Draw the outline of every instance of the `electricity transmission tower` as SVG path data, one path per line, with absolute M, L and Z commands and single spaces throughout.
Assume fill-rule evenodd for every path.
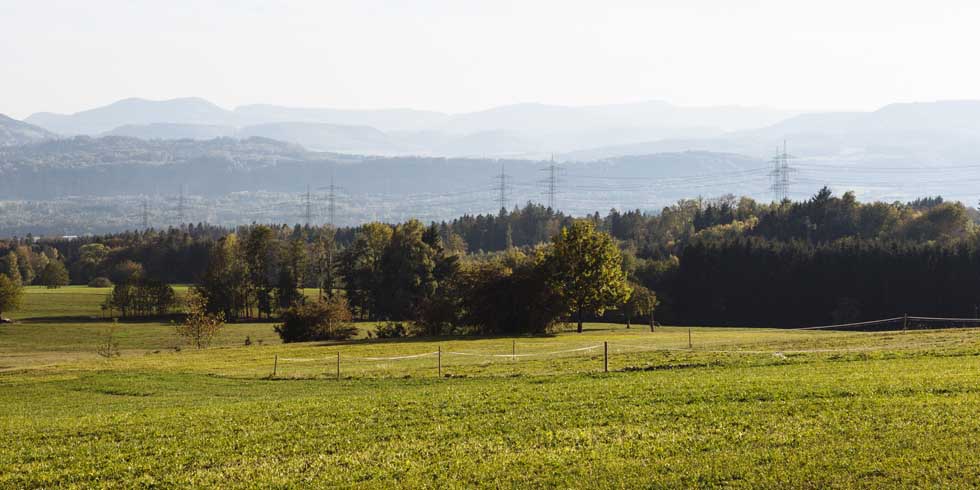
M 500 173 L 496 180 L 497 182 L 493 190 L 498 191 L 498 195 L 497 199 L 498 205 L 498 209 L 506 210 L 507 208 L 509 194 L 507 186 L 509 176 L 505 173 L 505 169 L 502 163 Z
M 542 170 L 547 172 L 549 174 L 543 182 L 546 186 L 546 191 L 548 207 L 553 210 L 557 210 L 557 198 L 560 169 L 555 162 L 555 157 L 552 153 L 550 165 Z
M 142 205 L 142 228 L 144 231 L 149 229 L 149 219 L 148 202 L 147 198 L 144 197 Z
M 792 157 L 788 154 L 787 149 L 786 142 L 784 139 L 782 151 L 777 148 L 777 152 L 770 162 L 774 166 L 770 172 L 770 188 L 773 194 L 774 201 L 780 202 L 788 198 L 790 185 L 789 175 L 793 170 L 789 165 L 789 161 Z
M 336 203 L 337 199 L 337 193 L 341 188 L 335 185 L 333 177 L 331 177 L 330 186 L 318 188 L 321 190 L 328 190 L 327 201 L 328 199 L 328 224 L 332 227 L 336 227 L 337 223 L 336 224 L 337 207 Z

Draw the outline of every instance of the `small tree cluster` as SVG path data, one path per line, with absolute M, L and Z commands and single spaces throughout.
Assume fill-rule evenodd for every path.
M 135 283 L 127 283 L 117 284 L 107 296 L 104 305 L 106 310 L 118 310 L 122 317 L 143 317 L 156 315 L 160 316 L 169 314 L 177 303 L 177 297 L 172 287 L 159 281 L 149 280 L 141 280 Z
M 651 331 L 653 331 L 655 324 L 653 315 L 656 308 L 659 304 L 656 294 L 647 288 L 637 283 L 631 283 L 630 285 L 632 292 L 629 299 L 622 305 L 621 310 L 625 318 L 627 328 L 631 328 L 631 321 L 636 318 L 648 317 L 648 321 Z
M 274 328 L 284 342 L 295 342 L 325 340 L 342 340 L 351 338 L 358 332 L 351 322 L 352 316 L 345 299 L 338 297 L 330 299 L 324 299 L 296 304 L 284 311 L 282 317 L 283 323 Z

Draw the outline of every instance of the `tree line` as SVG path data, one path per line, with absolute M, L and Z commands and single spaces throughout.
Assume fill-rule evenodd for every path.
M 232 320 L 281 317 L 307 299 L 342 303 L 351 318 L 405 323 L 422 334 L 543 332 L 559 321 L 645 319 L 654 302 L 659 320 L 672 323 L 794 326 L 843 320 L 862 320 L 905 313 L 928 315 L 972 315 L 977 302 L 980 249 L 976 210 L 935 197 L 903 203 L 859 203 L 851 192 L 836 196 L 825 188 L 808 200 L 765 203 L 733 197 L 682 200 L 655 213 L 614 210 L 577 219 L 536 204 L 488 215 L 465 216 L 446 222 L 370 223 L 355 227 L 255 225 L 227 229 L 203 224 L 65 240 L 36 240 L 30 237 L 0 241 L 0 271 L 25 284 L 38 281 L 22 264 L 31 264 L 32 271 L 56 257 L 75 284 L 118 284 L 138 275 L 162 283 L 195 283 L 212 311 Z M 556 240 L 584 225 L 594 232 L 575 239 L 604 236 L 622 278 L 594 278 L 555 258 L 558 253 L 603 255 L 594 245 L 564 252 Z M 596 285 L 608 280 L 632 292 L 594 308 L 567 290 L 586 277 Z M 641 302 L 647 291 L 654 300 Z

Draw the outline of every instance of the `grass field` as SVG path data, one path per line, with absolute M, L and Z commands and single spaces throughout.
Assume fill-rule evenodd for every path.
M 584 334 L 564 333 L 548 337 L 376 341 L 363 339 L 344 343 L 279 344 L 270 324 L 229 325 L 211 350 L 175 349 L 171 325 L 159 323 L 119 323 L 117 330 L 124 353 L 109 362 L 94 354 L 100 334 L 111 324 L 98 317 L 103 292 L 78 287 L 55 290 L 31 289 L 17 325 L 0 325 L 0 488 L 142 488 L 479 487 L 650 488 L 683 487 L 792 488 L 975 487 L 980 484 L 980 453 L 975 450 L 980 433 L 980 331 L 972 329 L 873 333 L 692 328 L 690 350 L 687 328 L 625 329 L 618 325 L 592 324 Z M 603 343 L 608 343 L 610 373 L 603 373 Z M 341 380 L 336 380 L 336 354 L 342 357 Z M 244 335 L 264 342 L 243 347 Z M 271 376 L 275 357 L 280 359 L 275 377 Z

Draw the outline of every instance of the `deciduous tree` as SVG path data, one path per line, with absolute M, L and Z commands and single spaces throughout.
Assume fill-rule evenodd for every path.
M 610 235 L 596 230 L 595 225 L 589 220 L 578 220 L 568 227 L 563 228 L 554 239 L 548 254 L 549 283 L 564 299 L 571 312 L 575 314 L 577 319 L 577 332 L 582 333 L 584 313 L 602 314 L 606 309 L 618 306 L 628 299 L 630 292 L 622 266 L 622 258 L 619 250 Z
M 23 293 L 22 286 L 5 275 L 0 274 L 0 318 L 2 318 L 2 314 L 6 311 L 16 310 L 20 305 Z

